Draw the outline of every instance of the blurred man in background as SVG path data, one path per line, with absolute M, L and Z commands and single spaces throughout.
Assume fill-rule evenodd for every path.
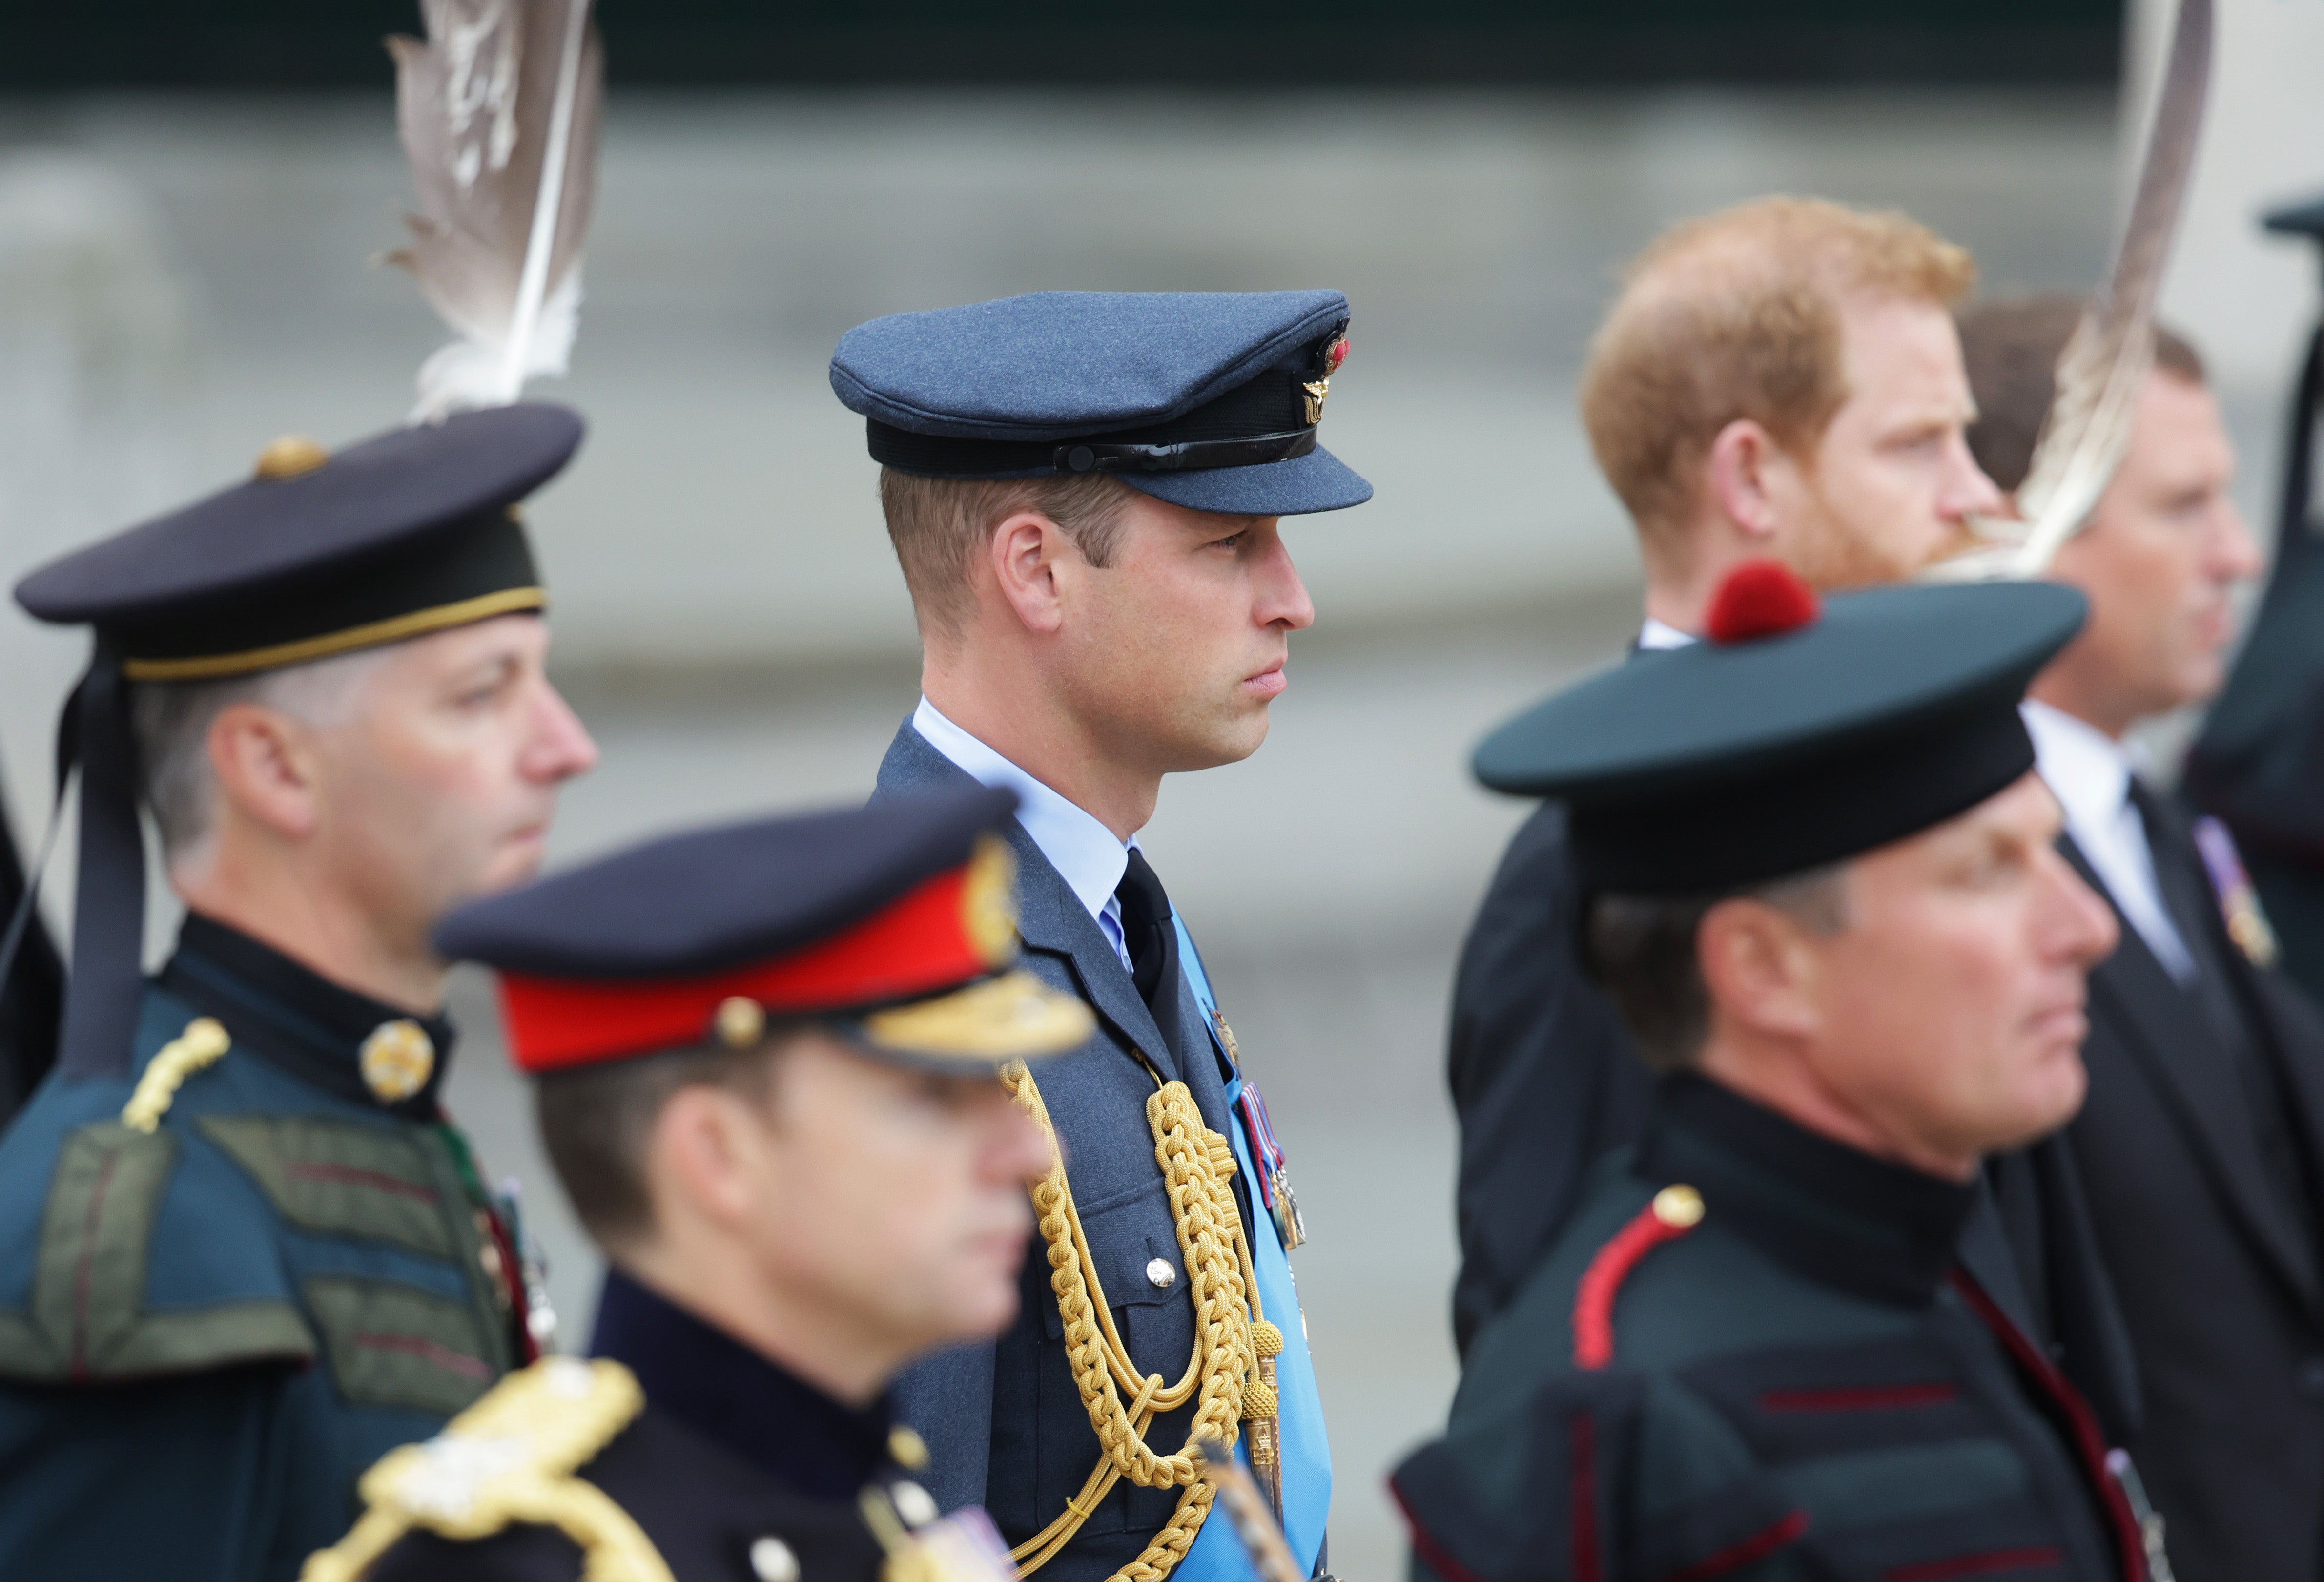
M 516 1233 L 438 1103 L 454 1039 L 443 1010 L 447 967 L 428 935 L 453 903 L 528 878 L 540 861 L 561 783 L 595 763 L 593 742 L 546 677 L 545 594 L 513 504 L 560 469 L 581 440 L 581 420 L 565 408 L 529 403 L 392 431 L 334 453 L 304 438 L 276 441 L 251 479 L 48 565 L 19 585 L 18 600 L 42 619 L 95 625 L 97 657 L 77 696 L 82 790 L 75 959 L 60 1061 L 0 1148 L 0 1576 L 76 1582 L 151 1574 L 202 1582 L 284 1582 L 354 1519 L 356 1476 L 389 1448 L 427 1437 L 535 1348 Z M 143 984 L 141 801 L 160 830 L 168 878 L 188 910 L 174 953 Z M 114 969 L 126 969 L 125 994 L 98 993 Z
M 1641 648 L 1674 647 L 1700 633 L 1711 593 L 1739 561 L 1774 557 L 1821 589 L 1898 580 L 1967 543 L 1965 518 L 2001 504 L 1963 439 L 1973 408 L 1949 310 L 1972 287 L 1969 254 L 1907 218 L 1795 198 L 1755 200 L 1673 229 L 1638 256 L 1599 333 L 1582 377 L 1582 406 L 1597 459 L 1636 525 L 1647 583 Z M 1612 1004 L 1581 974 L 1572 948 L 1575 904 L 1563 806 L 1546 801 L 1513 838 L 1465 942 L 1455 982 L 1448 1075 L 1462 1128 L 1458 1207 L 1462 1263 L 1454 1295 L 1455 1337 L 1462 1348 L 1509 1298 L 1578 1201 L 1584 1171 L 1607 1151 L 1636 1139 L 1653 1087 Z
M 2089 1102 L 2068 1134 L 2135 1353 L 2144 1421 L 2128 1441 L 2168 1529 L 2169 1551 L 2182 1582 L 2288 1582 L 2318 1575 L 2324 1546 L 2324 1267 L 2319 1267 L 2319 1162 L 2324 1162 L 2324 1021 L 2282 976 L 2252 957 L 2266 953 L 2251 889 L 2222 828 L 2191 821 L 2175 799 L 2149 783 L 2128 735 L 2142 720 L 2208 701 L 2222 683 L 2237 588 L 2261 570 L 2260 551 L 2229 497 L 2236 458 L 2199 355 L 2166 328 L 2138 401 L 2126 456 L 2088 523 L 2060 551 L 2051 574 L 2089 596 L 2089 625 L 2033 685 L 2025 710 L 2043 775 L 2065 810 L 2064 852 L 2114 904 L 2123 943 L 2091 976 Z M 1997 483 L 2019 486 L 2052 397 L 2052 371 L 2083 308 L 2073 297 L 2043 296 L 1981 305 L 1961 316 L 1961 337 L 1979 412 L 1969 443 Z

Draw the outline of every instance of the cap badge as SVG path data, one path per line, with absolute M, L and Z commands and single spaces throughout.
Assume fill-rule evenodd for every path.
M 406 1018 L 387 1022 L 375 1028 L 364 1040 L 359 1050 L 359 1067 L 367 1088 L 383 1102 L 392 1104 L 407 1099 L 422 1091 L 435 1069 L 436 1053 L 430 1035 L 415 1021 Z
M 1016 935 L 1014 856 L 1000 837 L 988 832 L 979 837 L 967 869 L 962 894 L 962 926 L 968 941 L 987 964 L 997 967 L 1013 958 Z
M 281 481 L 317 470 L 327 463 L 330 454 L 319 442 L 305 435 L 285 435 L 273 439 L 261 452 L 254 467 L 254 477 L 266 481 Z
M 731 996 L 721 1001 L 715 1013 L 715 1029 L 719 1041 L 731 1049 L 743 1049 L 756 1044 L 763 1035 L 766 1021 L 765 1010 L 758 1002 L 744 996 Z
M 1781 634 L 1813 624 L 1820 615 L 1820 603 L 1813 590 L 1788 567 L 1772 559 L 1747 560 L 1734 568 L 1720 583 L 1711 602 L 1706 623 L 1707 634 L 1716 644 L 1734 644 Z

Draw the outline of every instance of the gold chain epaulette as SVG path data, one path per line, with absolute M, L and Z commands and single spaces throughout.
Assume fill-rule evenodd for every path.
M 189 1022 L 180 1036 L 159 1050 L 148 1063 L 121 1115 L 121 1124 L 144 1133 L 153 1133 L 184 1081 L 224 1057 L 232 1043 L 221 1022 L 205 1015 Z
M 1157 1455 L 1143 1435 L 1157 1416 L 1195 1401 L 1187 1443 L 1206 1436 L 1231 1447 L 1243 1420 L 1251 1420 L 1254 1458 L 1276 1451 L 1274 1358 L 1283 1346 L 1280 1332 L 1264 1320 L 1250 1247 L 1230 1183 L 1236 1166 L 1229 1141 L 1208 1128 L 1185 1083 L 1166 1082 L 1148 1099 L 1147 1111 L 1189 1281 L 1197 1339 L 1185 1373 L 1175 1384 L 1139 1372 L 1114 1322 L 1071 1190 L 1053 1124 L 1028 1067 L 1019 1060 L 1003 1069 L 1002 1083 L 1039 1127 L 1050 1151 L 1049 1169 L 1030 1189 L 1061 1318 L 1069 1366 L 1102 1452 L 1084 1486 L 1055 1522 L 1010 1552 L 1027 1577 L 1056 1556 L 1082 1527 L 1116 1481 L 1125 1477 L 1138 1486 L 1185 1488 L 1171 1518 L 1139 1555 L 1108 1582 L 1161 1582 L 1185 1555 L 1209 1512 L 1213 1493 L 1191 1451 Z
M 406 1533 L 420 1529 L 454 1540 L 475 1540 L 519 1523 L 556 1527 L 581 1549 L 589 1582 L 675 1582 L 668 1565 L 638 1523 L 601 1489 L 575 1475 L 630 1424 L 645 1402 L 632 1373 L 617 1362 L 547 1358 L 511 1375 L 456 1417 L 434 1439 L 392 1451 L 362 1476 L 358 1490 L 368 1509 L 344 1540 L 308 1559 L 300 1582 L 358 1582 L 376 1559 Z

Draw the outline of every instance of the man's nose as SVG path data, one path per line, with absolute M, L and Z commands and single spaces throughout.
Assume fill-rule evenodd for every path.
M 1315 609 L 1286 547 L 1278 541 L 1268 556 L 1261 571 L 1261 597 L 1259 614 L 1260 624 L 1296 631 L 1311 627 L 1315 618 Z
M 599 755 L 596 745 L 568 704 L 550 683 L 542 680 L 532 739 L 525 754 L 522 766 L 529 779 L 554 783 L 586 772 L 595 765 Z
M 1948 441 L 1945 481 L 1939 513 L 1946 521 L 1960 522 L 1971 515 L 1996 516 L 2006 513 L 2008 503 L 2003 492 L 1984 472 L 1968 446 L 1965 432 L 1956 430 Z
M 2053 891 L 2048 943 L 2053 958 L 2088 967 L 2110 956 L 2119 941 L 2119 927 L 2113 910 L 2064 858 L 2052 853 L 2049 858 L 2051 884 Z
M 2227 583 L 2244 582 L 2256 578 L 2264 569 L 2264 555 L 2257 540 L 2231 500 L 2222 500 L 2209 542 L 2208 570 L 2214 580 Z
M 996 1179 L 1033 1181 L 1046 1174 L 1051 1162 L 1049 1143 L 1037 1123 L 1011 1099 L 1004 1099 L 1002 1110 L 996 1121 L 997 1139 L 989 1157 L 994 1161 L 993 1172 Z

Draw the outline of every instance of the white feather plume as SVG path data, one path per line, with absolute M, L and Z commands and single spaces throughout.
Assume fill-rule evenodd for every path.
M 1923 575 L 1932 581 L 2025 579 L 2043 576 L 2066 541 L 2083 526 L 2107 488 L 2127 449 L 2135 402 L 2153 360 L 2154 314 L 2189 178 L 2207 97 L 2212 48 L 2212 0 L 2181 0 L 2135 198 L 2106 281 L 2088 307 L 2058 361 L 2052 400 L 2023 482 L 2016 492 L 2017 519 L 1978 519 L 1975 524 L 1987 545 L 1941 563 Z
M 420 368 L 414 421 L 434 421 L 455 411 L 514 402 L 529 378 L 566 373 L 581 301 L 581 252 L 594 194 L 603 94 L 603 48 L 588 15 L 590 0 L 420 0 L 427 41 L 395 36 L 386 42 L 397 66 L 399 128 L 412 169 L 420 213 L 407 217 L 412 242 L 389 257 L 411 272 L 427 299 L 460 338 L 433 354 Z

